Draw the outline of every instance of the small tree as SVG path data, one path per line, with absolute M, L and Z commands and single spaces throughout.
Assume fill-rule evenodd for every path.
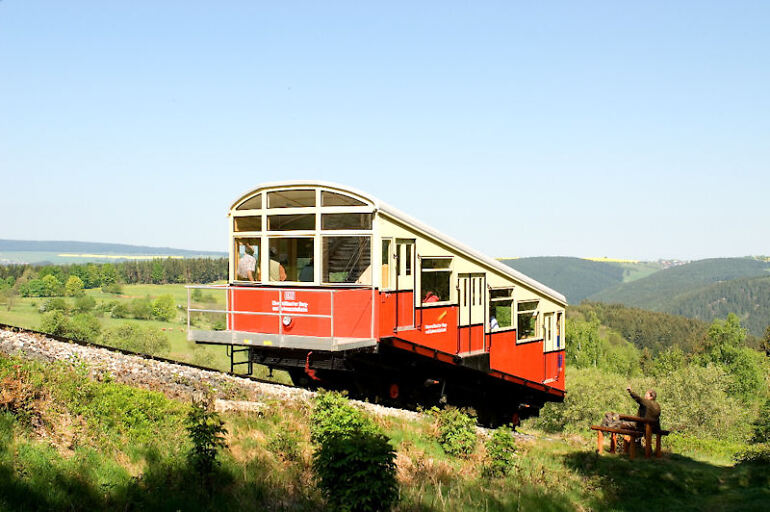
M 227 446 L 225 438 L 227 431 L 221 418 L 212 408 L 210 398 L 205 398 L 200 400 L 193 400 L 192 406 L 186 420 L 186 428 L 192 446 L 188 454 L 188 461 L 208 487 L 214 470 L 220 463 L 217 459 L 218 452 Z
M 41 280 L 43 285 L 42 290 L 41 296 L 50 297 L 63 295 L 64 289 L 61 282 L 53 275 L 48 275 L 44 276 Z
M 84 295 L 84 283 L 79 277 L 75 275 L 71 275 L 67 280 L 65 286 L 65 292 L 67 296 L 74 297 L 78 297 Z
M 92 311 L 96 306 L 96 300 L 92 297 L 88 295 L 83 294 L 74 300 L 74 310 L 79 313 L 87 313 Z
M 176 309 L 174 300 L 171 295 L 166 294 L 158 297 L 152 302 L 152 315 L 156 320 L 165 321 L 170 321 L 176 316 Z

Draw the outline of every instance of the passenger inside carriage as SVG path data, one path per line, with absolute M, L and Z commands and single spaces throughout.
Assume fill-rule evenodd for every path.
M 431 290 L 429 290 L 426 294 L 422 301 L 422 303 L 430 303 L 439 302 L 442 300 Z
M 252 246 L 247 242 L 243 242 L 241 245 L 244 251 L 243 255 L 239 257 L 237 268 L 237 276 L 239 280 L 244 280 L 253 281 L 257 280 L 256 274 L 258 274 L 258 263 L 256 258 L 254 255 L 255 252 Z

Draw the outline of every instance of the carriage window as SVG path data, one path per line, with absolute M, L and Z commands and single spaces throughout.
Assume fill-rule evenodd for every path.
M 413 244 L 405 244 L 405 276 L 412 276 L 412 250 Z
M 240 238 L 235 240 L 235 249 L 234 253 L 235 257 L 234 263 L 235 269 L 235 279 L 241 281 L 260 281 L 259 269 L 261 250 L 261 240 L 257 238 Z
M 243 203 L 237 207 L 237 210 L 262 209 L 262 194 L 260 193 L 250 198 Z
M 372 228 L 372 214 L 363 214 L 344 213 L 340 214 L 322 214 L 322 230 L 344 230 L 349 229 L 368 230 Z
M 281 208 L 304 207 L 316 207 L 316 195 L 315 190 L 311 189 L 302 190 L 288 190 L 272 192 L 267 192 L 267 198 L 268 208 Z
M 446 302 L 450 300 L 451 258 L 421 258 L 421 295 L 423 304 L 428 304 L 438 302 Z
M 366 203 L 349 196 L 337 193 L 325 191 L 321 191 L 321 200 L 322 206 L 366 206 Z
M 314 282 L 314 242 L 312 238 L 271 238 L 269 242 L 269 280 L 273 282 L 283 281 Z
M 530 339 L 535 337 L 537 332 L 538 306 L 538 301 L 523 301 L 518 303 L 518 311 L 517 316 L 518 332 L 517 336 L 518 340 Z
M 234 232 L 257 231 L 261 231 L 262 227 L 262 220 L 261 216 L 251 216 L 247 217 L 234 217 Z
M 390 254 L 391 244 L 391 240 L 382 240 L 381 269 L 382 274 L 381 277 L 381 288 L 386 289 L 390 288 L 390 270 L 392 267 Z
M 512 296 L 513 292 L 513 288 L 505 288 L 503 289 L 493 289 L 489 291 L 489 330 L 493 331 L 500 329 L 510 328 L 513 324 L 512 320 L 513 302 Z
M 371 237 L 365 236 L 345 236 L 343 237 L 323 237 L 323 266 L 322 281 L 326 283 L 346 283 L 371 284 Z
M 303 214 L 301 215 L 274 215 L 268 216 L 268 230 L 273 231 L 311 230 L 315 230 L 315 215 L 311 214 Z

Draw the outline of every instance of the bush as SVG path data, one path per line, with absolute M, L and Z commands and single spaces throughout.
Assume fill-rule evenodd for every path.
M 167 321 L 174 319 L 176 312 L 176 308 L 174 300 L 171 295 L 161 295 L 152 302 L 152 315 L 156 320 Z
M 120 319 L 129 318 L 131 315 L 131 309 L 127 304 L 119 302 L 113 302 L 111 309 L 111 317 Z
M 759 443 L 770 443 L 770 398 L 768 398 L 761 409 L 758 417 L 754 424 L 753 441 Z
M 499 477 L 507 475 L 513 467 L 516 448 L 515 440 L 511 428 L 507 426 L 501 426 L 495 430 L 490 438 L 486 441 L 487 460 L 482 469 L 483 476 L 489 477 Z
M 129 307 L 132 316 L 137 319 L 148 320 L 152 318 L 153 314 L 152 306 L 151 301 L 147 298 L 137 298 L 132 300 Z
M 475 427 L 475 421 L 472 417 L 458 409 L 453 407 L 448 407 L 442 410 L 434 407 L 430 410 L 436 420 L 437 440 L 447 454 L 455 456 L 468 456 L 475 450 L 477 439 Z
M 84 313 L 78 314 L 70 319 L 60 311 L 52 311 L 43 315 L 40 330 L 48 333 L 54 335 L 71 338 L 82 341 L 95 341 L 98 337 L 101 331 L 101 326 L 98 320 L 92 315 Z
M 142 327 L 127 323 L 120 326 L 109 329 L 104 332 L 102 336 L 102 342 L 103 344 L 126 350 L 153 355 L 167 354 L 170 350 L 170 344 L 166 335 L 160 330 L 150 327 Z
M 737 463 L 750 463 L 755 464 L 770 465 L 770 444 L 758 444 L 756 445 L 751 445 L 735 454 L 733 460 Z
M 318 450 L 314 453 L 312 467 L 319 481 L 319 486 L 324 495 L 331 510 L 348 511 L 381 511 L 390 510 L 398 498 L 398 488 L 396 478 L 395 452 L 389 443 L 388 438 L 382 434 L 359 431 L 343 434 L 338 433 L 325 437 Z
M 342 394 L 335 392 L 329 392 L 321 390 L 314 398 L 310 429 L 311 433 L 311 440 L 315 443 L 323 443 L 325 439 L 339 435 L 344 436 L 358 432 L 371 433 L 376 433 L 377 429 L 373 422 L 360 411 L 352 406 Z
M 283 424 L 271 437 L 267 444 L 267 448 L 283 460 L 287 462 L 297 462 L 301 460 L 302 456 L 299 446 L 301 441 L 300 434 Z
M 39 309 L 40 313 L 55 311 L 60 311 L 66 313 L 70 310 L 66 300 L 60 297 L 57 297 L 46 300 Z
M 122 294 L 123 290 L 121 285 L 117 282 L 113 282 L 105 285 L 101 287 L 102 292 L 110 294 L 118 295 Z
M 53 311 L 43 314 L 41 322 L 40 331 L 59 336 L 67 336 L 71 328 L 70 321 L 68 317 L 60 311 Z
M 76 298 L 74 302 L 74 311 L 81 313 L 87 313 L 93 310 L 96 306 L 96 300 L 92 297 L 88 295 L 83 295 Z
M 365 511 L 389 510 L 398 498 L 396 476 L 395 453 L 387 438 L 379 432 L 373 422 L 359 410 L 355 408 L 340 393 L 320 391 L 314 400 L 311 418 L 311 438 L 318 446 L 313 455 L 313 469 L 319 480 L 319 486 L 332 510 Z
M 101 330 L 101 325 L 98 319 L 92 315 L 87 313 L 80 313 L 75 315 L 72 319 L 70 327 L 70 333 L 66 336 L 82 341 L 96 341 L 100 334 Z

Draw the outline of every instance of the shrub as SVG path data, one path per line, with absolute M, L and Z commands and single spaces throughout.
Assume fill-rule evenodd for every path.
M 485 445 L 487 453 L 487 460 L 482 470 L 483 475 L 487 477 L 498 477 L 507 475 L 513 467 L 516 448 L 515 440 L 511 428 L 507 426 L 501 426 L 494 431 L 492 435 L 487 441 Z
M 737 463 L 749 463 L 766 465 L 770 465 L 770 444 L 759 444 L 755 445 L 751 445 L 740 451 L 734 455 L 733 460 Z
M 68 317 L 60 311 L 53 311 L 43 314 L 41 322 L 40 331 L 59 336 L 67 336 L 71 328 L 70 321 Z
M 224 423 L 218 414 L 211 409 L 211 403 L 207 398 L 199 401 L 194 400 L 186 421 L 186 427 L 192 446 L 188 454 L 188 461 L 202 478 L 208 480 L 214 469 L 219 463 L 217 456 L 220 449 L 228 447 L 224 437 L 227 433 Z
M 385 436 L 380 433 L 372 421 L 359 410 L 354 408 L 341 393 L 320 391 L 315 397 L 311 417 L 311 438 L 318 446 L 313 455 L 313 468 L 319 480 L 319 485 L 331 509 L 346 511 L 366 511 L 389 510 L 398 497 L 396 478 L 395 453 Z
M 298 462 L 302 458 L 299 446 L 301 439 L 300 434 L 284 425 L 272 435 L 267 444 L 267 448 L 283 460 L 287 462 Z
M 82 341 L 94 341 L 98 338 L 101 331 L 101 325 L 98 319 L 92 315 L 87 313 L 80 313 L 75 315 L 72 319 L 70 327 L 70 331 L 66 336 Z
M 127 304 L 119 302 L 113 302 L 111 309 L 111 317 L 116 318 L 122 319 L 131 317 L 131 309 Z
M 356 431 L 345 434 L 337 433 L 324 438 L 318 450 L 314 453 L 312 467 L 319 481 L 319 486 L 326 499 L 331 510 L 348 511 L 379 511 L 390 510 L 398 498 L 398 488 L 396 478 L 395 452 L 391 446 L 387 437 L 381 434 L 362 431 Z
M 74 311 L 81 313 L 87 313 L 93 310 L 96 306 L 96 300 L 92 297 L 88 295 L 83 295 L 76 298 L 74 302 Z
M 144 328 L 133 324 L 125 323 L 125 324 L 106 330 L 102 336 L 102 343 L 114 347 L 141 353 L 156 355 L 168 353 L 170 349 L 170 344 L 166 335 L 162 331 L 149 327 Z
M 438 442 L 446 453 L 455 456 L 468 456 L 475 450 L 477 439 L 475 427 L 475 421 L 471 416 L 454 407 L 450 407 L 440 410 L 434 407 L 431 411 L 436 420 L 436 429 Z
M 137 298 L 132 300 L 129 307 L 132 316 L 137 319 L 148 320 L 152 318 L 153 314 L 151 301 L 147 298 Z
M 113 282 L 105 285 L 101 287 L 102 292 L 117 295 L 122 294 L 123 290 L 121 285 L 117 282 Z
M 59 311 L 66 313 L 70 310 L 66 300 L 60 297 L 59 297 L 47 299 L 38 310 L 42 313 L 44 312 Z
M 176 309 L 174 300 L 171 295 L 161 295 L 152 302 L 152 315 L 156 320 L 165 321 L 170 321 L 176 316 Z
M 344 436 L 358 432 L 373 433 L 377 432 L 376 426 L 369 418 L 363 415 L 361 411 L 353 407 L 342 394 L 335 392 L 329 392 L 321 390 L 314 398 L 310 429 L 311 433 L 311 440 L 315 443 L 322 443 L 326 438 L 338 435 Z
M 770 443 L 770 398 L 768 398 L 761 409 L 758 417 L 754 424 L 753 441 L 759 443 Z

